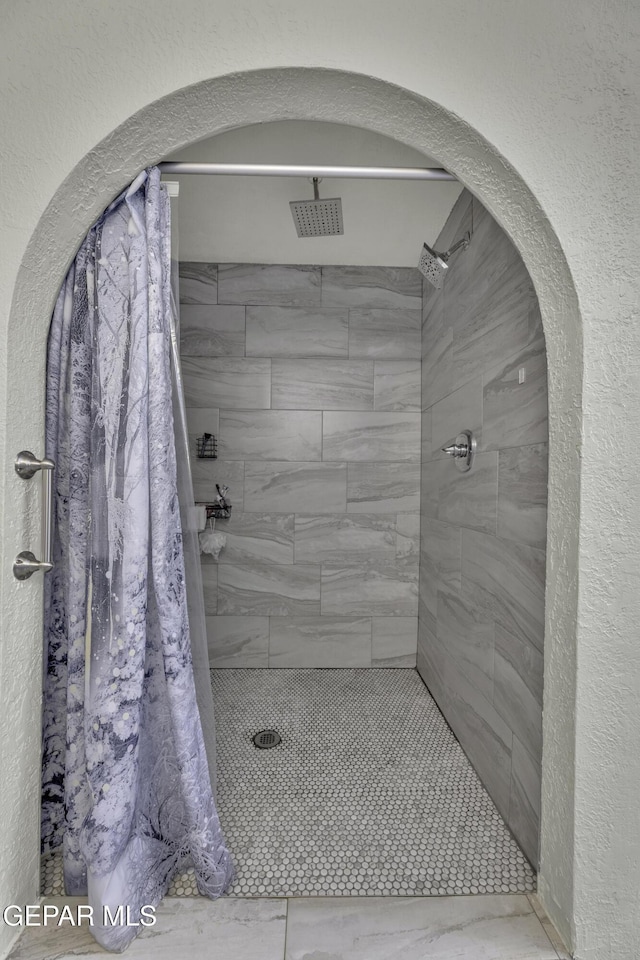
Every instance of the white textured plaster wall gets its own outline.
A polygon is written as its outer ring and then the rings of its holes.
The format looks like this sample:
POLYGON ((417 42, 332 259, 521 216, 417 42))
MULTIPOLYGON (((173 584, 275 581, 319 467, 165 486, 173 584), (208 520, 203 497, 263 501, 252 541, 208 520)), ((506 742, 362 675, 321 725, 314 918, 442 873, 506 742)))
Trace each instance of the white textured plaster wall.
MULTIPOLYGON (((625 442, 640 432, 638 277, 639 7, 624 0, 538 0, 463 0, 457 5, 384 0, 365 6, 352 0, 326 0, 321 10, 308 0, 183 1, 179 11, 167 0, 146 4, 24 0, 3 7, 0 118, 2 256, 0 260, 0 417, 4 471, 0 484, 2 537, 0 679, 3 831, 0 836, 0 901, 27 902, 35 897, 39 734, 39 583, 14 584, 9 565, 17 549, 35 545, 36 490, 13 476, 12 458, 23 445, 42 452, 42 397, 45 334, 57 284, 90 221, 139 168, 194 140, 246 123, 285 119, 311 119, 348 123, 380 132, 429 154, 455 172, 482 201, 515 241, 535 281, 547 337, 550 382, 550 475, 541 895, 580 960, 630 960, 639 956, 640 786, 640 661, 637 654, 637 624, 640 617, 640 500, 634 459, 616 456, 625 442), (271 73, 214 79, 270 67, 271 73)), ((0 953, 8 947, 12 933, 0 929, 0 953)))

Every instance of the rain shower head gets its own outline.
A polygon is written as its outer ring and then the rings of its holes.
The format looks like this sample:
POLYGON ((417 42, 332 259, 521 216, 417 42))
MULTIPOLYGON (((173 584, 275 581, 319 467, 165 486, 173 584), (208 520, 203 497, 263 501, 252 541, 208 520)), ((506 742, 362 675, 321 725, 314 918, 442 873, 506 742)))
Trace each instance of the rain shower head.
POLYGON ((320 199, 318 187, 319 179, 314 177, 313 181, 314 191, 314 199, 309 201, 291 201, 290 206, 298 238, 340 235, 344 234, 342 214, 341 198, 320 199))
POLYGON ((437 289, 441 289, 448 266, 448 261, 452 254, 461 248, 466 249, 470 240, 470 235, 468 232, 464 237, 453 245, 448 251, 441 253, 432 249, 425 243, 421 255, 418 265, 418 268, 425 278, 437 289))

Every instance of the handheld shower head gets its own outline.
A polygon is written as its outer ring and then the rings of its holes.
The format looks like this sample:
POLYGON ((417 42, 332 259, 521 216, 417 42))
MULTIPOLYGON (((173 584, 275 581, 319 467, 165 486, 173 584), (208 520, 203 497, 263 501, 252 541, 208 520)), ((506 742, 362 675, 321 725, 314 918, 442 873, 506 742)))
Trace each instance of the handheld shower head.
POLYGON ((448 261, 452 254, 461 248, 466 249, 470 241, 470 235, 468 232, 463 238, 455 243, 448 251, 441 253, 432 249, 425 243, 418 264, 418 268, 425 278, 438 290, 442 287, 448 266, 448 261))

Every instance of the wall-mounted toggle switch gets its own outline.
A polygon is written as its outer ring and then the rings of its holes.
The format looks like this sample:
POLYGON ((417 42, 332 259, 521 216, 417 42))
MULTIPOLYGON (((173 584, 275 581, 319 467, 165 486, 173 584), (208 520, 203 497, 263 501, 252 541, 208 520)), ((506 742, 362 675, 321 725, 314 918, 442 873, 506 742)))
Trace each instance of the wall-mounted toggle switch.
POLYGON ((520 367, 518 373, 518 382, 519 384, 523 384, 526 380, 526 368, 524 367, 520 367))

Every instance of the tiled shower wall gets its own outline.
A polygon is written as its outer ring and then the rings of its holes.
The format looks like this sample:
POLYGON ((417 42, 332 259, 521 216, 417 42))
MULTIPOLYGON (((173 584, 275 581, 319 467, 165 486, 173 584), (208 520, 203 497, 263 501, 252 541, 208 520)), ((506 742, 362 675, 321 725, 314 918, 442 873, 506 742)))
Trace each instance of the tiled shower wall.
POLYGON ((204 431, 218 436, 218 460, 192 460, 196 501, 212 501, 216 482, 229 485, 232 519, 216 523, 228 539, 217 563, 202 557, 210 657, 213 667, 350 667, 415 665, 417 640, 420 458, 421 275, 414 269, 182 263, 180 272, 181 350, 191 447, 204 431))
POLYGON ((537 300, 526 269, 511 242, 483 208, 465 190, 457 202, 437 242, 437 249, 447 249, 468 230, 474 230, 469 248, 454 255, 442 291, 425 284, 422 354, 423 454, 418 669, 501 812, 533 863, 537 864, 540 791, 547 474, 547 386, 545 345, 537 300), (460 473, 440 449, 462 429, 472 429, 478 441, 478 453, 471 473, 460 473))

